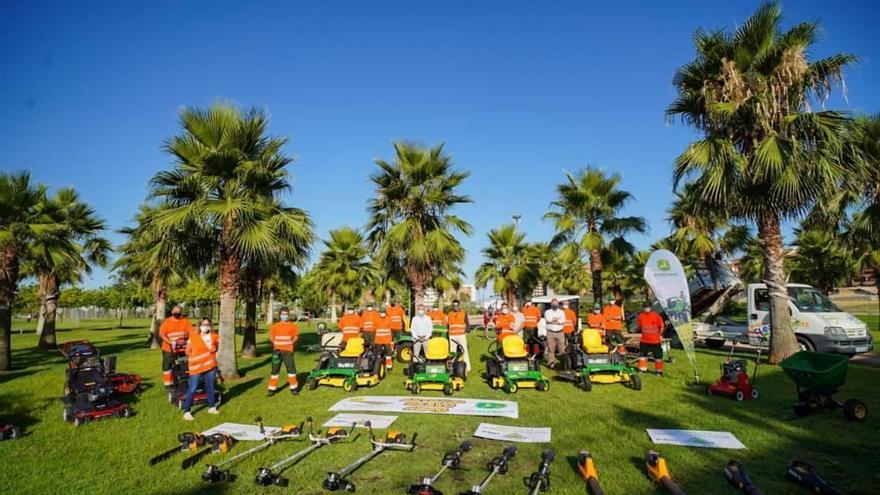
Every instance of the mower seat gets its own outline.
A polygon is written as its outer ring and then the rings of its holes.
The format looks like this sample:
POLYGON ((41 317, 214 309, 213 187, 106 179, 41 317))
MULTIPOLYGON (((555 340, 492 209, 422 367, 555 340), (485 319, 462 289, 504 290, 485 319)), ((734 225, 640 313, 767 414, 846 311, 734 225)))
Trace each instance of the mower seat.
POLYGON ((359 337, 355 338, 351 338, 347 341, 344 349, 340 352, 339 356, 345 358, 356 358, 361 356, 364 352, 364 339, 359 337))
POLYGON ((601 333, 597 330, 593 329, 585 329, 582 334, 582 344, 584 351, 588 354, 607 354, 609 351, 608 347, 604 345, 601 333))
POLYGON ((525 348, 525 344, 522 338, 515 334, 511 334, 502 340, 502 350, 503 354, 506 358, 515 359, 526 357, 528 353, 525 348))
POLYGON ((425 353, 425 358, 428 360, 435 361, 446 360, 449 356, 449 342, 446 338, 440 337, 434 337, 428 341, 425 353))

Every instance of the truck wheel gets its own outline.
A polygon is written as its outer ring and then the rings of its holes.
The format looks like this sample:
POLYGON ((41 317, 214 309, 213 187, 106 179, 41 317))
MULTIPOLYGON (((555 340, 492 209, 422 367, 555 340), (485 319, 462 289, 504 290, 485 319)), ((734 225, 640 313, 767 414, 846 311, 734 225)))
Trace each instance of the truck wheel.
POLYGON ((807 337, 797 336, 797 340, 799 347, 801 351, 807 351, 814 352, 817 350, 813 344, 807 337))
POLYGON ((848 420, 860 422, 864 422, 866 420, 868 412, 867 407, 864 403, 856 399, 848 399, 843 406, 845 416, 848 420))

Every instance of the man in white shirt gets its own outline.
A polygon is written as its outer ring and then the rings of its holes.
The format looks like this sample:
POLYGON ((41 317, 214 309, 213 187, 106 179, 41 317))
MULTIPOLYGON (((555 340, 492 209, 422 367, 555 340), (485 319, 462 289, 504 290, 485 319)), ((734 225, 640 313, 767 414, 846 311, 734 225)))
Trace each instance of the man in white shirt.
POLYGON ((418 306, 416 315, 412 319, 410 323, 410 332, 414 341, 413 350, 413 359, 420 359, 424 348, 433 331, 433 324, 431 319, 426 313, 426 308, 423 306, 418 306))
POLYGON ((523 333, 523 329, 525 322, 525 315, 522 313, 518 304, 514 303, 512 307, 512 314, 514 317, 514 331, 518 336, 522 337, 523 333))
POLYGON ((545 350, 545 357, 547 366, 552 367, 556 366, 557 362, 556 356, 565 352, 565 336, 563 331, 566 317, 564 311, 559 308, 558 299, 551 299, 551 307, 544 314, 544 319, 546 323, 546 338, 547 346, 545 350))

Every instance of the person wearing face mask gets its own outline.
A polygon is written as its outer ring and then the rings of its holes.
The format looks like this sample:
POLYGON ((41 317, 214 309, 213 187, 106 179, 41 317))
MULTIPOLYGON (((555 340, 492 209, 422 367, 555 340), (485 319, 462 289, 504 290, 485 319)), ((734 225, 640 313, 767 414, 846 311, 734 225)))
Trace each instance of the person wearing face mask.
POLYGON ((385 366, 387 370, 391 370, 393 366, 393 334, 390 326, 391 320, 387 315, 387 311, 383 308, 378 313, 375 319, 375 330, 374 345, 384 347, 385 353, 385 366))
POLYGON ((378 317, 378 313, 374 308, 373 303, 369 303, 362 315, 363 332, 363 336, 366 343, 371 345, 374 343, 376 326, 376 320, 378 317))
POLYGON ((518 336, 522 337, 523 333, 523 329, 525 322, 525 318, 524 314, 520 310, 519 304, 514 303, 511 309, 512 309, 511 313, 514 319, 513 330, 518 336))
POLYGON ((602 313, 602 309, 600 303, 595 303, 593 307, 592 313, 588 315, 587 320, 587 324, 589 328, 599 330, 604 336, 605 332, 605 326, 606 318, 602 313))
POLYGON ((280 369, 283 361, 286 368, 289 388, 294 395, 299 394, 299 389, 294 358, 294 348, 299 336, 298 326, 290 320, 290 314, 288 308, 282 307, 279 314, 279 321, 273 324, 269 331, 269 339, 273 345, 272 369, 268 385, 267 395, 273 395, 278 386, 280 369))
POLYGON ((664 323, 662 317, 652 309, 650 302, 646 302, 643 307, 643 311, 637 316, 637 323, 641 333, 640 342, 638 368, 640 372, 647 372, 647 366, 648 356, 652 355, 654 359, 654 367, 656 374, 661 375, 664 373, 664 368, 662 342, 662 332, 664 327, 664 323))
POLYGON ((183 406, 184 414, 183 419, 190 421, 194 419, 191 410, 194 395, 198 387, 200 380, 204 380, 210 414, 220 414, 215 405, 215 382, 217 373, 216 366, 216 354, 219 343, 219 337, 213 330, 210 318, 205 318, 201 320, 199 328, 191 331, 187 342, 186 353, 188 357, 188 365, 189 373, 188 388, 183 406))
POLYGON ((175 305, 171 312, 171 317, 164 320, 161 325, 159 331, 159 335, 161 339, 162 359, 163 383, 166 388, 170 388, 174 385, 172 371, 175 360, 175 355, 173 349, 176 341, 180 339, 187 339, 190 333, 194 329, 192 323, 182 315, 182 309, 180 305, 175 305))
POLYGON ((540 309, 535 306, 531 301, 528 301, 522 311, 524 317, 523 330, 523 340, 528 343, 531 340, 537 338, 537 330, 539 321, 541 318, 541 314, 540 309))
POLYGON ((392 300, 391 304, 387 309, 387 315, 390 320, 390 326, 394 340, 396 341, 400 333, 404 330, 405 322, 404 324, 405 313, 405 309, 401 306, 397 300, 392 300))
POLYGON ((441 327, 437 329, 445 329, 448 323, 446 314, 438 307, 436 303, 428 313, 428 316, 431 318, 433 327, 441 327))
POLYGON ((547 366, 551 367, 555 367, 557 363, 557 355, 561 354, 565 352, 565 340, 564 329, 566 317, 565 313, 559 306, 558 299, 551 299, 550 308, 544 312, 544 319, 546 323, 546 338, 547 344, 545 356, 547 366))
POLYGON ((609 295, 607 299, 608 303, 602 310, 602 314, 605 318, 605 343, 610 347, 617 347, 617 353, 622 356, 626 354, 626 340, 622 334, 624 317, 622 307, 618 305, 615 296, 609 295))
POLYGON ((355 313, 353 306, 347 306, 345 314, 340 319, 338 323, 338 327, 342 333, 342 339, 343 343, 348 341, 351 338, 356 338, 361 336, 361 330, 363 327, 363 321, 361 317, 355 313))
POLYGON ((412 319, 410 326, 410 330, 413 340, 413 359, 421 359, 424 349, 433 332, 433 325, 432 320, 427 314, 424 306, 418 306, 416 315, 412 319))
POLYGON ((563 311, 565 315, 565 319, 563 331, 566 336, 569 336, 574 333, 579 329, 580 325, 579 319, 576 313, 570 308, 570 305, 567 301, 562 304, 563 311))
POLYGON ((503 339, 510 335, 515 335, 514 326, 514 316, 510 313, 510 309, 508 303, 503 303, 500 313, 495 316, 495 328, 498 342, 500 343, 503 339))
POLYGON ((465 311, 460 308, 460 301, 454 300, 452 304, 452 309, 448 315, 449 333, 449 338, 452 350, 456 350, 457 347, 461 349, 466 367, 466 371, 469 373, 471 369, 467 341, 467 315, 465 311))

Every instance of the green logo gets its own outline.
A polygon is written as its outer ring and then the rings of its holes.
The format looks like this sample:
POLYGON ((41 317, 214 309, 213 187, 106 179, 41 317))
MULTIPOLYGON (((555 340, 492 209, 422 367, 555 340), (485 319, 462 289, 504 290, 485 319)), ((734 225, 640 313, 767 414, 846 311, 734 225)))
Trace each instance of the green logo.
POLYGON ((495 402, 478 402, 475 406, 479 409, 503 409, 507 407, 506 404, 495 402))
POLYGON ((663 271, 667 271, 671 270, 671 266, 668 260, 663 259, 659 259, 657 262, 657 266, 659 270, 663 271))

